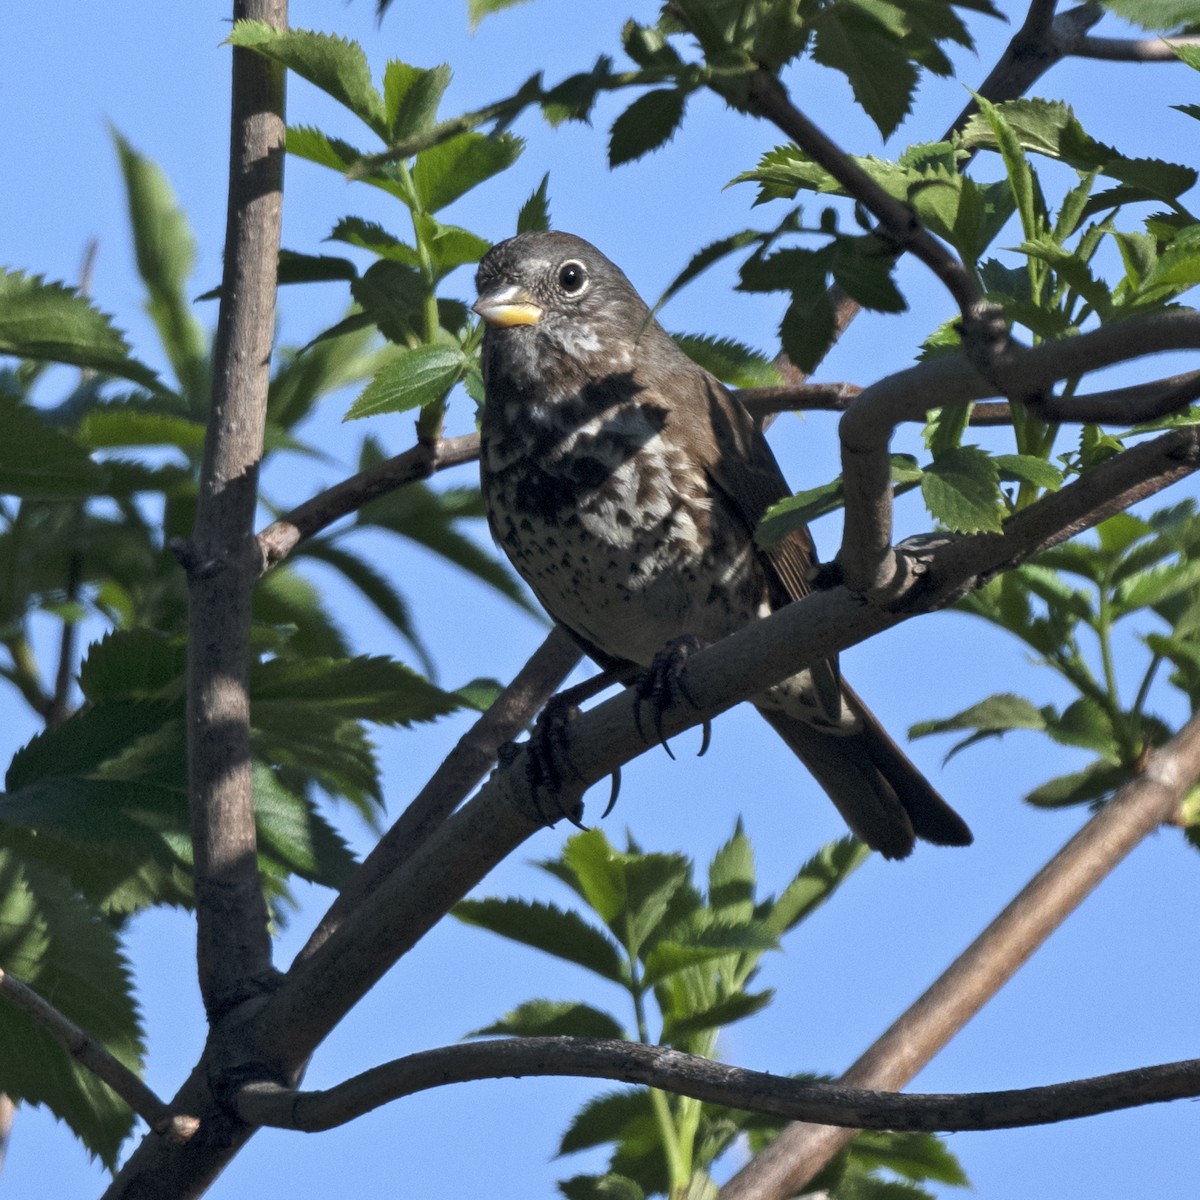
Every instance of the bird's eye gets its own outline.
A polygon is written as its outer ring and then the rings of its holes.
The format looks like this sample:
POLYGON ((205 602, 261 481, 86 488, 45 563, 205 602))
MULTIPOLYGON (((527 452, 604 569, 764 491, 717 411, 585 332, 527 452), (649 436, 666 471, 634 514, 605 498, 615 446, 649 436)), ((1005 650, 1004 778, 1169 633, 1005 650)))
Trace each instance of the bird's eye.
POLYGON ((575 294, 581 291, 587 283, 587 273, 583 264, 574 260, 562 264, 558 273, 558 282, 563 291, 569 294, 575 294))

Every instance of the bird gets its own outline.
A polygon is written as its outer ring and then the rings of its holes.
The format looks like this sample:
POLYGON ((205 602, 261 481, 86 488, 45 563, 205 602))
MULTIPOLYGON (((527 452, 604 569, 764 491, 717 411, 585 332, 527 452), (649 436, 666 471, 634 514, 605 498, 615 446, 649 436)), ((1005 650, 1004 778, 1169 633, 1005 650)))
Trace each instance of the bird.
MULTIPOLYGON (((479 262, 474 310, 483 319, 480 483, 491 534, 551 617, 603 668, 652 669, 672 645, 707 645, 808 594, 817 557, 811 534, 802 527, 766 550, 755 545, 755 529, 769 506, 792 493, 763 433, 735 395, 683 352, 658 322, 623 272, 590 243, 566 231, 524 231, 493 246, 479 262)), ((844 680, 833 657, 757 695, 751 701, 826 791, 854 834, 888 859, 906 858, 918 838, 939 845, 968 845, 973 837, 966 823, 929 783, 844 680)))

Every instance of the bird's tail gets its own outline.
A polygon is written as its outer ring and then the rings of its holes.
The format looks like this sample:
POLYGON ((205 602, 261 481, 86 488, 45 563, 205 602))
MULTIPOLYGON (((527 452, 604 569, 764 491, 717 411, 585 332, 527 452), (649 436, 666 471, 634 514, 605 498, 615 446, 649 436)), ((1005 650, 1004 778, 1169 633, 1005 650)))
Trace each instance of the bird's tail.
POLYGON ((860 727, 856 732, 833 734, 800 719, 771 708, 759 707, 762 715, 803 762, 830 797, 853 833, 889 860, 909 856, 917 838, 941 845, 966 846, 974 840, 968 826, 923 776, 852 689, 843 685, 846 702, 860 718, 860 727))

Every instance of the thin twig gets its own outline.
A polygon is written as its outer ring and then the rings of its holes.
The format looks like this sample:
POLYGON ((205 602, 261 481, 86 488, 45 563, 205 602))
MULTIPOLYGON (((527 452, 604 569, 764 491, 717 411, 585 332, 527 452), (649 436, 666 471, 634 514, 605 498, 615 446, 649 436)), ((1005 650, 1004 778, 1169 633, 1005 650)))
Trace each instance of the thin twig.
POLYGON ((1200 1095, 1200 1059, 1185 1060, 1045 1086, 961 1094, 907 1094, 820 1083, 801 1083, 789 1078, 733 1066, 663 1047, 612 1039, 565 1037, 528 1037, 447 1046, 417 1053, 377 1066, 329 1089, 302 1091, 259 1081, 241 1088, 234 1099, 240 1117, 251 1124, 308 1132, 333 1129, 395 1100, 434 1088, 479 1080, 534 1076, 594 1078, 639 1084, 729 1108, 851 1130, 936 1131, 997 1130, 1048 1124, 1200 1095))
POLYGON ((1182 62, 1173 51, 1172 46, 1200 46, 1200 37, 1179 35, 1167 38, 1139 39, 1128 39, 1097 37, 1092 36, 1079 38, 1069 48, 1068 52, 1074 56, 1111 61, 1141 63, 1182 62))
POLYGON ((133 1072, 116 1058, 97 1041, 27 985, 0 968, 0 995, 31 1018, 57 1041, 85 1068, 103 1082, 157 1133, 180 1145, 194 1134, 200 1123, 193 1117, 175 1113, 133 1072))
MULTIPOLYGON (((1149 834, 1173 817, 1200 771, 1200 713, 1171 740, 1151 755, 1143 773, 1129 783, 1064 846, 941 977, 874 1043, 838 1081, 841 1085, 896 1090, 904 1085, 989 1001, 1092 890, 1149 834)), ((782 1200, 797 1193, 853 1136, 853 1131, 812 1124, 792 1126, 721 1189, 722 1200, 782 1200)))
POLYGON ((478 459, 479 439, 477 433, 420 442, 408 450, 336 484, 275 520, 258 535, 263 571, 283 560, 298 543, 357 510, 370 501, 411 482, 428 478, 437 471, 478 459))
MULTIPOLYGON (((742 389, 736 393, 744 406, 758 421, 778 413, 790 411, 799 412, 816 411, 845 412, 864 389, 860 386, 846 382, 836 383, 806 383, 793 386, 775 386, 742 389)), ((998 401, 974 405, 969 420, 972 426, 1006 426, 1012 424, 1012 409, 1010 403, 998 401)))

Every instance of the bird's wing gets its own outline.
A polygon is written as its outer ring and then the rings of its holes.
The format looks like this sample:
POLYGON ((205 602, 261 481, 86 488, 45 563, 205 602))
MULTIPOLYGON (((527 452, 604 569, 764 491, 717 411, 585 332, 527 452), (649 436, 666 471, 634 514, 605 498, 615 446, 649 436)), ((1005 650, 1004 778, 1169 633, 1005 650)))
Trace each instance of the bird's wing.
MULTIPOLYGON (((694 374, 695 402, 682 408, 692 436, 691 440, 716 493, 743 522, 750 538, 770 505, 792 494, 765 437, 740 402, 712 376, 699 370, 694 374)), ((792 531, 769 549, 759 551, 774 608, 805 596, 812 590, 808 575, 817 560, 815 546, 807 527, 792 531)), ((831 719, 837 719, 842 709, 840 670, 836 656, 810 667, 812 683, 821 707, 831 719)))

